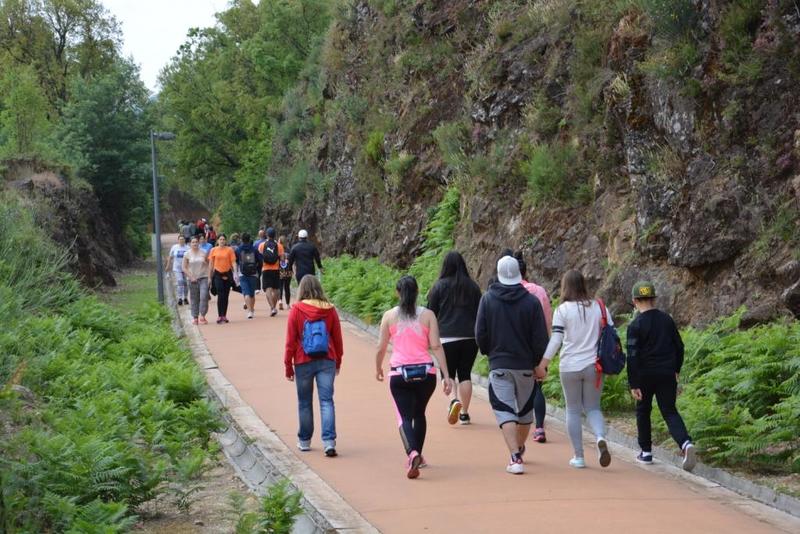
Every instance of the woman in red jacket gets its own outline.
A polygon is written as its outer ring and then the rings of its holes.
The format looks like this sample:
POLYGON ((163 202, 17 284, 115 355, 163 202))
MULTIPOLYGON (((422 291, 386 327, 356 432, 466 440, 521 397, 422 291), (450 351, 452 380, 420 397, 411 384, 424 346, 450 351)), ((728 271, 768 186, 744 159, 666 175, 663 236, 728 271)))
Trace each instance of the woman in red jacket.
POLYGON ((285 351, 285 373, 287 380, 296 382, 299 420, 298 447, 301 451, 309 451, 314 428, 312 401, 315 380, 317 385, 322 423, 322 438, 325 456, 336 457, 336 443, 335 414, 333 397, 335 376, 339 374, 343 352, 341 326, 337 311, 325 296, 319 280, 313 275, 306 275, 301 280, 298 290, 298 302, 292 307, 288 318, 285 351))

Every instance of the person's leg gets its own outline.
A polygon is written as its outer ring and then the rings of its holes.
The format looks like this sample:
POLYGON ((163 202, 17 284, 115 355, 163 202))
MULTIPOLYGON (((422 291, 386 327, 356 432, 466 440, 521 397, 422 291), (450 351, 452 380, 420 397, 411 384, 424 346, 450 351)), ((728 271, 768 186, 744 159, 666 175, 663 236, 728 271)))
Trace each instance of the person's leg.
POLYGON ((659 409, 666 423, 672 437, 678 445, 683 449, 684 445, 691 440, 684 422, 678 411, 676 406, 677 392, 677 382, 674 376, 657 378, 653 388, 659 409))
MULTIPOLYGON (((457 376, 458 361, 459 355, 459 350, 458 341, 452 341, 443 344, 443 349, 447 366, 449 378, 455 381, 457 376)), ((450 425, 454 424, 458 421, 462 408, 462 404, 459 398, 459 389, 457 385, 452 390, 449 396, 450 400, 447 413, 447 420, 450 425)))
POLYGON ((536 390, 536 395, 534 399, 534 405, 535 425, 537 429, 543 429, 546 415, 546 403, 542 388, 540 383, 536 390))
POLYGON ((334 394, 335 364, 333 360, 324 359, 317 361, 319 369, 315 374, 320 407, 322 439, 325 448, 335 448, 336 444, 335 408, 333 398, 334 394))
POLYGON ((227 318, 227 312, 229 300, 229 297, 231 289, 229 281, 223 280, 220 277, 220 285, 218 289, 218 311, 221 312, 221 316, 227 318))
POLYGON ((566 408, 566 421, 567 429, 573 449, 575 458, 583 458, 584 454, 582 438, 582 394, 583 390, 582 377, 582 372, 568 372, 560 371, 560 377, 566 408))
POLYGON ((414 450, 421 454, 423 449, 427 431, 426 410, 428 403, 436 388, 436 376, 430 373, 426 380, 414 383, 415 389, 415 395, 413 420, 412 424, 413 428, 415 446, 414 450))
POLYGON ((517 403, 515 383, 512 370, 502 369, 491 370, 489 377, 489 399, 497 421, 510 454, 519 453, 518 439, 519 409, 517 403))
POLYGON ((312 401, 313 401, 314 377, 314 362, 307 363, 295 366, 295 379, 298 401, 298 416, 299 420, 298 441, 298 446, 302 448, 310 447, 310 442, 313 435, 314 427, 314 419, 312 401))
POLYGON ((642 394, 642 400, 636 401, 637 440, 640 447, 643 452, 650 453, 652 449, 651 424, 651 417, 652 403, 654 392, 647 379, 643 379, 640 385, 640 389, 642 394))
POLYGON ((402 377, 396 375, 390 377, 390 390, 395 405, 400 435, 407 455, 417 446, 413 428, 413 418, 415 411, 415 406, 416 394, 410 384, 406 383, 402 377))
POLYGON ((199 315, 200 301, 200 286, 199 281, 194 281, 189 283, 190 295, 190 304, 192 319, 197 320, 199 315))
POLYGON ((215 273, 213 276, 212 282, 216 291, 217 295, 217 309, 218 317, 224 317, 224 314, 227 308, 227 298, 225 298, 225 310, 223 310, 223 298, 222 294, 226 287, 226 283, 220 276, 215 273))
POLYGON ((267 291, 267 299, 271 310, 276 309, 278 300, 278 291, 274 287, 270 287, 267 291))
POLYGON ((457 342, 460 346, 457 370, 459 397, 461 401, 462 405, 461 413, 468 414, 473 390, 471 379, 471 372, 477 355, 478 349, 477 344, 474 339, 469 339, 457 342))
POLYGON ((282 282, 286 305, 289 307, 291 306, 291 278, 285 278, 282 282))
POLYGON ((520 450, 519 441, 518 437, 520 432, 519 427, 521 426, 515 421, 508 421, 501 426, 502 435, 507 446, 508 450, 511 455, 517 454, 520 450))
POLYGON ((208 311, 209 293, 209 280, 206 276, 202 278, 198 279, 199 295, 199 314, 202 319, 204 319, 208 311))
POLYGON ((605 438, 605 423, 601 408, 601 397, 603 386, 603 381, 601 380, 599 387, 596 386, 597 373, 593 364, 586 367, 582 372, 582 389, 583 409, 586 414, 587 420, 593 432, 597 438, 605 438))
POLYGON ((187 300, 187 282, 185 274, 181 271, 176 271, 175 274, 177 284, 177 288, 178 298, 183 302, 187 300))
POLYGON ((516 443, 517 449, 521 454, 524 449, 524 445, 529 435, 531 425, 534 419, 533 410, 534 401, 538 384, 534 376, 533 371, 526 371, 518 370, 513 372, 515 383, 515 387, 517 398, 518 414, 517 439, 516 443))

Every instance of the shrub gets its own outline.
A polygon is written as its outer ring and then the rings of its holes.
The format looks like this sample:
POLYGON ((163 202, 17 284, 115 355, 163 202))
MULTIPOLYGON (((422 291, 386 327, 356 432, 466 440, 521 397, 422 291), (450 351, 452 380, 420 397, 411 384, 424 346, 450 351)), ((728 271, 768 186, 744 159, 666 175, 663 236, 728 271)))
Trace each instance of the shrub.
POLYGON ((417 157, 405 151, 402 151, 398 153, 393 153, 391 158, 385 162, 384 167, 395 187, 400 187, 402 180, 411 168, 417 157))
POLYGON ((236 534, 250 534, 254 533, 265 534, 289 534, 297 518, 302 512, 301 502, 302 496, 300 492, 291 490, 288 479, 284 479, 269 487, 268 494, 260 500, 258 509, 250 512, 244 511, 244 498, 239 494, 230 495, 231 506, 237 519, 235 530, 236 534))
POLYGON ((521 169, 528 181, 528 193, 533 202, 537 204, 555 201, 567 202, 576 199, 576 188, 579 184, 576 175, 575 163, 577 156, 576 151, 570 146, 558 143, 538 144, 531 147, 527 160, 523 161, 521 169))
POLYGON ((385 135, 383 131, 375 130, 368 134, 363 150, 371 162, 376 165, 380 165, 383 161, 384 157, 384 151, 383 146, 385 135))
POLYGON ((699 16, 694 0, 637 0, 639 7, 651 18, 656 34, 666 39, 677 40, 694 34, 698 28, 699 16))

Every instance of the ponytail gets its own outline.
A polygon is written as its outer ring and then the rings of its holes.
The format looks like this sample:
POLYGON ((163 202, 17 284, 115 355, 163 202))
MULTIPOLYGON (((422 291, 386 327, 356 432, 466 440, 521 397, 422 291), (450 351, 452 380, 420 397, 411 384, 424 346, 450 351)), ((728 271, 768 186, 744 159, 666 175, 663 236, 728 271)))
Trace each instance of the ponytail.
POLYGON ((396 289, 399 295, 399 310, 402 317, 412 319, 417 317, 416 305, 418 294, 418 285, 416 279, 412 276, 407 275, 400 278, 396 285, 396 289))

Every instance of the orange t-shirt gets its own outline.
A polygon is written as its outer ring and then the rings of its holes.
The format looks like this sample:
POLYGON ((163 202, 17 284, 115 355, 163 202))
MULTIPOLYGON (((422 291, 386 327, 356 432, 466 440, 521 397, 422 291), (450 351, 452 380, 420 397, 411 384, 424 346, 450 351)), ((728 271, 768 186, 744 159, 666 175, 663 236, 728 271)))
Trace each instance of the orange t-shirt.
POLYGON ((223 273, 230 271, 236 261, 236 256, 234 250, 229 246, 221 247, 217 246, 212 248, 208 257, 210 263, 213 259, 214 270, 223 273))
MULTIPOLYGON (((262 265, 262 271, 275 271, 280 270, 280 258, 279 261, 275 263, 270 265, 265 262, 262 265)), ((277 243, 278 250, 277 251, 279 258, 284 255, 284 248, 281 243, 277 243)), ((267 242, 266 240, 259 245, 258 250, 263 256, 265 246, 267 242)))

